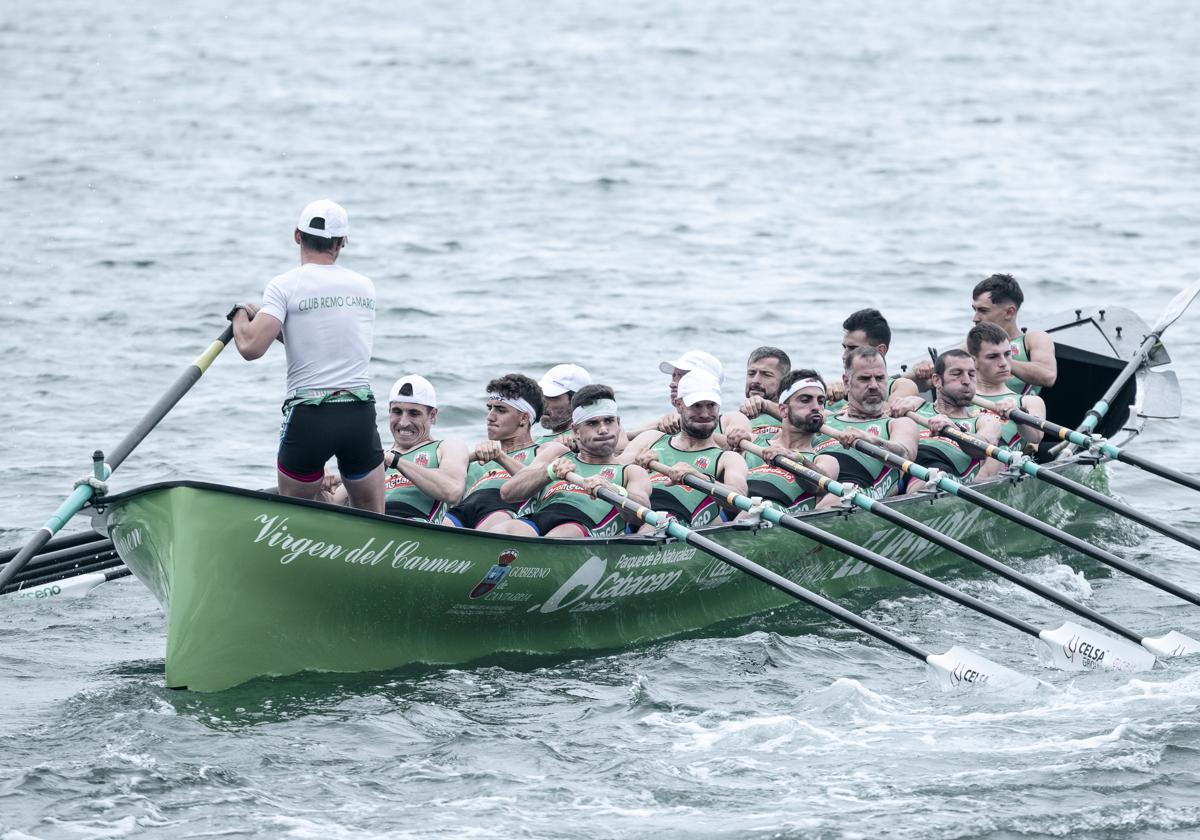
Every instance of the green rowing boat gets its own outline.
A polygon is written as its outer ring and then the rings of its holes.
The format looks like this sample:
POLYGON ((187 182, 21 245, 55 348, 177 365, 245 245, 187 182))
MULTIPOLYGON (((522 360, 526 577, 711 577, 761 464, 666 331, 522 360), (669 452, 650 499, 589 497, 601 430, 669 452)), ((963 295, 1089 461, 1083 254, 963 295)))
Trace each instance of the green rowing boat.
MULTIPOLYGON (((611 649, 689 633, 794 603, 789 597, 688 546, 665 537, 624 537, 589 541, 522 538, 454 529, 214 484, 183 481, 150 485, 99 500, 94 524, 110 536, 122 560, 156 596, 167 616, 166 685, 214 692, 257 677, 313 670, 348 672, 389 669, 416 663, 439 665, 461 664, 508 653, 555 654, 611 649)), ((1051 416, 1078 423, 1084 408, 1112 382, 1147 329, 1133 312, 1110 308, 1059 320, 1049 328, 1057 342, 1061 385, 1045 393, 1051 416)), ((834 598, 859 589, 894 589, 898 581, 887 574, 780 528, 739 524, 702 529, 706 536, 812 590, 834 598)), ((1016 557, 1044 550, 1045 542, 951 495, 931 492, 889 499, 888 506, 987 553, 1016 557)), ((956 557, 860 510, 845 508, 802 515, 813 525, 924 572, 962 570, 956 557)), ((1149 416, 1177 416, 1180 402, 1175 376, 1151 369, 1169 361, 1161 347, 1115 403, 1100 432, 1127 444, 1149 416)), ((1087 530, 1086 503, 1030 478, 1010 472, 974 486, 988 496, 1078 533, 1087 530)), ((1107 482, 1097 457, 1084 453, 1048 467, 1102 489, 1107 482)))

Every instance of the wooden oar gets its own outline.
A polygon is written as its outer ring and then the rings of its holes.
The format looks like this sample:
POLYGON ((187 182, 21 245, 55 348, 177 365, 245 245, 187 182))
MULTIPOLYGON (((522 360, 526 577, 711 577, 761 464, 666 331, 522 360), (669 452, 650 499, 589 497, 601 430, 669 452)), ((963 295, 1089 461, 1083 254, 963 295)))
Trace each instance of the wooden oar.
MULTIPOLYGON (((112 474, 132 451, 153 429, 203 374, 232 337, 231 323, 178 378, 130 432, 119 442, 106 461, 96 465, 97 477, 103 479, 112 474)), ((96 492, 91 485, 82 484, 64 501, 46 523, 26 544, 0 572, 0 591, 7 584, 73 515, 80 511, 96 492)))
MULTIPOLYGON (((1056 629, 1040 628, 924 574, 820 529, 783 512, 771 503, 760 507, 761 518, 850 557, 886 571, 902 579, 983 614, 1035 638, 1040 659, 1046 664, 1066 670, 1080 670, 1091 667, 1131 670, 1130 664, 1139 664, 1146 668, 1152 667, 1155 659, 1132 647, 1131 643, 1123 639, 1115 639, 1069 621, 1056 629), (1091 657, 1071 655, 1081 649, 1092 651, 1091 657)), ((722 500, 731 507, 746 511, 754 510, 754 501, 726 486, 697 473, 684 473, 683 483, 722 500)), ((649 467, 666 475, 669 467, 654 460, 649 467)))
MULTIPOLYGON (((666 533, 803 602, 808 604, 926 664, 929 672, 943 688, 958 688, 984 684, 1004 688, 1034 688, 1040 682, 956 645, 943 654, 931 654, 880 626, 700 535, 672 519, 667 519, 665 526, 666 533)), ((633 501, 610 487, 599 485, 594 494, 643 522, 658 526, 664 521, 662 515, 633 501)), ((585 479, 573 472, 567 475, 567 480, 586 489, 585 479)))
MULTIPOLYGON (((1200 492, 1200 480, 1164 465, 1125 451, 1104 438, 1080 432, 1028 413, 1018 408, 1008 411, 1008 417, 1018 423, 1036 428, 1047 434, 1061 439, 1082 448, 1097 447, 1104 455, 1115 460, 1135 466, 1145 471, 1200 492)), ((994 411, 996 404, 979 397, 975 397, 972 404, 994 411)))
POLYGON ((1127 382, 1157 345, 1162 334, 1169 327, 1184 313, 1192 301, 1200 292, 1200 279, 1175 296, 1166 308, 1150 332, 1101 398, 1088 412, 1077 431, 1090 434, 1107 412, 1112 402, 1127 382))
MULTIPOLYGON (((987 496, 938 471, 934 471, 865 441, 858 441, 855 448, 920 480, 932 483, 940 489, 1079 551, 1086 555, 1195 604, 1200 604, 1199 596, 1103 549, 987 496)), ((1160 637, 1143 637, 1138 644, 1160 657, 1171 657, 1200 652, 1200 642, 1177 631, 1171 631, 1160 637)), ((925 418, 909 413, 911 418, 924 425, 925 418)))
MULTIPOLYGON (((1026 575, 883 504, 860 491, 852 491, 838 482, 785 456, 775 456, 772 463, 795 474, 807 483, 817 488, 849 500, 852 504, 950 551, 1010 581, 1135 643, 1138 653, 1142 653, 1140 643, 1144 636, 1051 588, 1039 583, 1026 575)), ((742 448, 761 457, 762 448, 743 441, 742 448)), ((824 425, 822 433, 836 435, 837 430, 824 425)))
POLYGON ((1104 508, 1112 511, 1172 538, 1194 549, 1200 550, 1200 540, 1176 527, 1154 518, 1078 482, 1043 468, 1031 459, 1002 447, 990 444, 955 427, 949 425, 941 434, 960 444, 975 447, 989 457, 1104 508))

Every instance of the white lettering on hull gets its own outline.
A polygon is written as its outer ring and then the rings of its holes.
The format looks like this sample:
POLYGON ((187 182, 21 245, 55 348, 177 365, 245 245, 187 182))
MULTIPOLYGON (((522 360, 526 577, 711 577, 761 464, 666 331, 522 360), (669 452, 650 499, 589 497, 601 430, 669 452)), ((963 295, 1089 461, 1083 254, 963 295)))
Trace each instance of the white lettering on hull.
POLYGON ((441 574, 463 574, 471 568, 472 561, 427 556, 419 553, 420 541, 411 540, 396 544, 396 540, 390 540, 377 546, 375 537, 370 537, 361 545, 348 549, 342 545, 299 536, 288 528, 288 518, 261 514, 252 521, 262 526, 254 541, 280 550, 280 565, 288 565, 302 556, 330 560, 340 560, 350 565, 375 566, 386 561, 393 569, 441 574))

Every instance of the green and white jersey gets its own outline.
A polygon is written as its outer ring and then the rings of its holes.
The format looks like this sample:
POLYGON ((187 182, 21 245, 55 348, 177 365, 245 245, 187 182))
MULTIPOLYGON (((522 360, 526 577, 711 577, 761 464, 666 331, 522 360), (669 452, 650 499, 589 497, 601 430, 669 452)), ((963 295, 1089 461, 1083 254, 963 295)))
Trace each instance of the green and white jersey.
MULTIPOLYGON (((926 467, 940 469, 963 481, 969 481, 977 474, 983 462, 983 458, 966 452, 955 442, 948 438, 934 434, 927 428, 921 426, 918 438, 918 452, 916 463, 926 467)), ((967 418, 951 418, 957 425, 969 434, 975 435, 978 419, 986 413, 981 409, 976 409, 972 415, 967 418)), ((938 415, 935 405, 927 402, 916 414, 928 418, 938 415)))
MULTIPOLYGON (((444 503, 427 495, 396 469, 387 469, 385 473, 385 506, 389 514, 435 522, 440 522, 446 506, 444 503)), ((434 468, 438 466, 437 450, 441 441, 433 440, 399 456, 400 460, 409 462, 422 467, 434 468)))
MULTIPOLYGON (((1006 383, 1009 390, 1022 395, 1037 395, 1041 390, 1041 386, 1032 385, 1013 375, 1006 383)), ((1026 344, 1026 335, 1023 333, 1010 341, 1010 346, 1013 360, 1025 362, 1029 361, 1029 356, 1026 344)))
MULTIPOLYGON (((1022 444, 1020 436, 1019 425, 1011 419, 1003 422, 999 441, 1000 445, 1010 448, 1020 448, 1022 444)), ((989 395, 977 394, 978 397, 992 403, 996 403, 1011 399, 1018 404, 1018 408, 1024 409, 1022 395, 1010 391, 999 395, 989 395)))
MULTIPOLYGON (((747 479, 749 495, 776 503, 788 513, 793 514, 813 509, 817 500, 816 492, 789 471, 768 463, 755 455, 746 452, 744 456, 749 469, 747 479)), ((800 452, 813 457, 818 446, 832 439, 818 433, 812 439, 810 448, 800 452)), ((770 433, 760 435, 752 442, 762 447, 770 446, 776 435, 770 433)))
MULTIPOLYGON (((531 505, 531 512, 538 513, 552 506, 556 507, 565 506, 576 509, 579 517, 588 527, 593 536, 607 537, 623 533, 627 526, 617 507, 604 500, 593 498, 586 490, 567 481, 556 478, 543 488, 531 505)), ((574 472, 583 477, 598 475, 614 485, 624 487, 624 464, 591 464, 580 461, 577 453, 568 452, 561 456, 572 461, 575 465, 574 472)))
MULTIPOLYGON (((839 463, 839 482, 854 482, 864 492, 876 499, 883 498, 896 492, 902 475, 899 471, 885 463, 855 449, 847 450, 835 438, 828 438, 814 449, 819 454, 831 454, 839 463)), ((827 419, 827 424, 835 429, 858 428, 867 434, 877 436, 885 441, 890 439, 890 419, 885 417, 861 420, 849 420, 843 413, 827 419)))
POLYGON ((765 412, 749 420, 750 427, 752 435, 759 436, 764 434, 777 435, 781 429, 781 420, 765 412))
MULTIPOLYGON (((690 527, 699 527, 709 524, 720 517, 720 508, 715 499, 703 492, 684 485, 671 485, 667 476, 650 470, 651 494, 651 507, 656 510, 663 510, 673 515, 682 523, 690 527)), ((656 455, 656 459, 668 467, 684 462, 711 479, 716 480, 718 462, 724 451, 716 446, 696 451, 686 451, 678 449, 672 444, 670 435, 664 434, 650 448, 656 455)))
MULTIPOLYGON (((477 461, 472 461, 468 468, 463 497, 464 499, 473 493, 481 490, 494 489, 498 491, 511 476, 499 461, 490 461, 482 465, 477 461)), ((530 463, 534 458, 539 445, 535 443, 523 448, 505 453, 523 465, 530 463)))
POLYGON ((560 442, 563 437, 572 434, 571 427, 562 432, 544 434, 533 439, 535 445, 539 445, 551 442, 560 442))

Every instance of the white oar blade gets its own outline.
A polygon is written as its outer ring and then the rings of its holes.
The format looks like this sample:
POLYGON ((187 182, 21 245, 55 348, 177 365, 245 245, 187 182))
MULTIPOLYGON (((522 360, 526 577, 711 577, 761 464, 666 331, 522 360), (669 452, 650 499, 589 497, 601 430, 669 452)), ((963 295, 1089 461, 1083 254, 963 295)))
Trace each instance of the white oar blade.
POLYGON ((981 689, 1008 689, 1029 690, 1036 689, 1040 684, 1039 680, 1022 674, 959 646, 955 646, 944 653, 930 655, 927 659, 927 668, 930 678, 944 690, 981 689))
POLYGON ((1160 332, 1164 330, 1180 317, 1200 291, 1200 279, 1175 296, 1169 304, 1151 332, 1160 332))
POLYGON ((1043 630, 1036 645, 1039 657, 1045 665, 1065 670, 1080 670, 1103 669, 1131 672, 1148 670, 1154 666, 1155 656, 1144 648, 1127 640, 1108 636, 1096 631, 1067 621, 1061 627, 1051 630, 1043 630))
POLYGON ((1162 636, 1153 638, 1149 637, 1142 639, 1142 646, 1162 658, 1170 658, 1200 653, 1200 642, 1178 631, 1172 631, 1162 636))
POLYGON ((95 572, 20 590, 14 591, 1 596, 8 599, 35 600, 41 600, 49 598, 81 598, 87 595, 95 588, 108 580, 103 572, 95 572))

